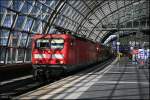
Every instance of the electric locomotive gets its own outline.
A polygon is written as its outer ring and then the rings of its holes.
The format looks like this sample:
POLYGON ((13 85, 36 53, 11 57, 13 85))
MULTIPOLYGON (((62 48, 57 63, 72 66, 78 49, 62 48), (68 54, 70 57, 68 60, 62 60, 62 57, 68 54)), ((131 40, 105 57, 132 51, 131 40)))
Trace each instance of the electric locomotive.
POLYGON ((75 70, 83 68, 91 64, 93 64, 105 59, 107 59, 109 58, 111 53, 109 54, 103 52, 109 51, 103 47, 105 46, 103 46, 83 38, 71 35, 72 34, 36 34, 33 36, 32 47, 32 62, 34 78, 37 79, 42 78, 46 78, 47 80, 50 76, 54 76, 57 77, 65 73, 71 72, 75 70))

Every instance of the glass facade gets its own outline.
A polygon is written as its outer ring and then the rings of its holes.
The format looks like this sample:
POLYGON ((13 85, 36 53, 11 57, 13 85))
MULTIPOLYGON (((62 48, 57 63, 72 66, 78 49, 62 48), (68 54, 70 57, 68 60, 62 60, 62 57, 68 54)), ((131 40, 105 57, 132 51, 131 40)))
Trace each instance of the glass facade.
POLYGON ((86 36, 84 37, 90 39, 100 42, 103 37, 110 32, 101 30, 104 28, 112 28, 116 27, 118 23, 118 18, 120 27, 126 28, 130 28, 149 27, 149 0, 0 0, 0 63, 4 64, 11 63, 26 63, 30 62, 31 58, 31 49, 32 35, 37 33, 44 34, 52 34, 56 30, 54 26, 64 27, 62 28, 68 29, 72 31, 76 34, 81 34, 86 36))

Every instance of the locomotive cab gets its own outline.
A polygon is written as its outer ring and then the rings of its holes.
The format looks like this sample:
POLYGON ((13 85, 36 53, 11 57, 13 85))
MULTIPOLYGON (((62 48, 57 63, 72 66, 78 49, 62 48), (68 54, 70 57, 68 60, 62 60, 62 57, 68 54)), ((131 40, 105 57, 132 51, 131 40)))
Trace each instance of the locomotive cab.
POLYGON ((43 35, 39 34, 38 34, 33 37, 32 50, 32 62, 33 70, 33 74, 35 77, 36 78, 38 77, 37 75, 41 75, 39 76, 40 78, 42 73, 42 75, 48 77, 49 75, 49 74, 54 72, 54 70, 61 70, 63 71, 65 67, 66 62, 67 43, 65 42, 67 38, 67 36, 63 34, 61 35, 52 34, 46 35, 43 37, 43 35), (48 74, 48 75, 44 75, 47 74, 48 74))

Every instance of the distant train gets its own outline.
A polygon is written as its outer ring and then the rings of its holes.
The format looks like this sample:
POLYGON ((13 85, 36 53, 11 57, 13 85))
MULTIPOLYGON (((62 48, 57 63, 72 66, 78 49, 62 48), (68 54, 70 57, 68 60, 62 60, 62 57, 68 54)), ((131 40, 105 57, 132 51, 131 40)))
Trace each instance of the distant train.
POLYGON ((32 47, 32 61, 34 78, 37 79, 43 78, 44 76, 47 80, 50 76, 58 76, 65 73, 71 72, 76 70, 101 61, 110 58, 112 55, 112 50, 108 47, 93 42, 86 39, 68 34, 45 34, 47 35, 41 34, 36 34, 33 36, 32 47))

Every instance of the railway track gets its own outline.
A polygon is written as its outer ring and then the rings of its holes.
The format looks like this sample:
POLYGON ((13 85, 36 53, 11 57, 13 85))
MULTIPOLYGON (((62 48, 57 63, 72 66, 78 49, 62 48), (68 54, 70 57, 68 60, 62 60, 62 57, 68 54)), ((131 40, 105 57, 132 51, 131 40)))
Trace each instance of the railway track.
POLYGON ((35 82, 33 79, 32 75, 25 76, 20 78, 17 78, 12 80, 1 82, 0 83, 0 98, 15 98, 17 96, 28 93, 29 92, 30 94, 30 90, 32 93, 32 89, 34 91, 36 89, 41 87, 42 88, 47 88, 45 87, 49 84, 51 85, 55 84, 55 86, 54 87, 50 87, 52 88, 51 91, 52 91, 59 88, 60 87, 64 86, 64 85, 73 81, 74 80, 79 79, 83 79, 87 77, 91 74, 96 72, 104 68, 104 67, 112 62, 112 60, 108 60, 110 61, 104 62, 102 63, 97 65, 90 68, 88 68, 86 69, 70 75, 71 76, 67 76, 63 77, 60 79, 55 80, 47 82, 35 82), (84 77, 81 77, 82 75, 83 74, 88 74, 84 77), (99 67, 100 66, 102 67, 99 67))
POLYGON ((38 88, 45 85, 50 83, 51 82, 53 81, 45 82, 38 82, 33 80, 33 76, 32 75, 28 75, 28 76, 21 77, 14 79, 13 79, 6 81, 0 82, 0 100, 1 98, 4 99, 8 99, 22 94, 38 88))

